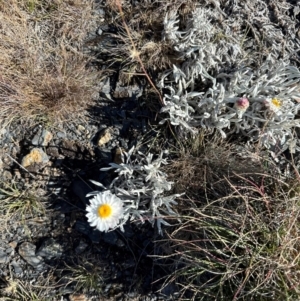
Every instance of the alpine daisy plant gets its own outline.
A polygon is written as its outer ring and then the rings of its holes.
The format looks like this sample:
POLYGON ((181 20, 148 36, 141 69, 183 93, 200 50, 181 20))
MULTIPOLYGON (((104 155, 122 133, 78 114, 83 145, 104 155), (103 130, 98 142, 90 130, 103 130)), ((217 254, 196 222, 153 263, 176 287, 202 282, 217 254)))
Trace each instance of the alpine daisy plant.
POLYGON ((111 184, 107 187, 96 181, 91 181, 96 185, 101 187, 102 191, 93 191, 86 196, 94 196, 91 200, 91 204, 86 207, 88 220, 91 226, 95 226, 101 231, 107 231, 119 228, 124 232, 124 225, 128 220, 142 222, 148 221, 153 225, 156 223, 159 234, 163 234, 161 225, 169 225, 166 219, 173 217, 178 218, 173 206, 178 203, 174 200, 181 194, 177 194, 165 196, 166 192, 170 191, 173 183, 167 180, 167 175, 161 170, 161 166, 168 163, 163 157, 166 152, 162 152, 155 160, 153 154, 149 153, 147 156, 140 152, 136 151, 134 147, 127 152, 122 152, 122 163, 118 164, 114 163, 109 163, 110 167, 102 168, 102 172, 112 170, 116 173, 116 177, 112 180, 111 184))

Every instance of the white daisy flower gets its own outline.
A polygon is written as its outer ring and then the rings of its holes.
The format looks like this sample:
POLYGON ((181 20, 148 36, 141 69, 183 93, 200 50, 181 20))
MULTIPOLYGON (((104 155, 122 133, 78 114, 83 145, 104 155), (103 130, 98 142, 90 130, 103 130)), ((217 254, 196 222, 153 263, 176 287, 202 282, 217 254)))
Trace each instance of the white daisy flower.
POLYGON ((276 98, 268 98, 265 100, 265 104, 267 108, 269 108, 270 111, 276 113, 279 111, 282 106, 282 101, 276 98))
POLYGON ((94 196, 90 201, 90 205, 86 207, 88 221, 92 227, 96 227, 98 230, 107 232, 110 229, 112 229, 118 226, 120 218, 122 218, 123 214, 123 204, 122 200, 108 190, 101 192, 94 196))

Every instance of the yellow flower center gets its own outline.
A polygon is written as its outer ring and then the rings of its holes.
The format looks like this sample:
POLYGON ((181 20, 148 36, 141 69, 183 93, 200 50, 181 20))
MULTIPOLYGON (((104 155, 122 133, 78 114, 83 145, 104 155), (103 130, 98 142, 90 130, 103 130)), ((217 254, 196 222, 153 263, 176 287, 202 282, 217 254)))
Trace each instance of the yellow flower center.
POLYGON ((271 101, 271 102, 276 108, 280 108, 282 103, 281 102, 281 101, 275 98, 274 97, 271 101))
POLYGON ((106 218, 110 216, 112 214, 112 210, 111 206, 107 204, 103 204, 98 207, 98 216, 102 218, 106 218))

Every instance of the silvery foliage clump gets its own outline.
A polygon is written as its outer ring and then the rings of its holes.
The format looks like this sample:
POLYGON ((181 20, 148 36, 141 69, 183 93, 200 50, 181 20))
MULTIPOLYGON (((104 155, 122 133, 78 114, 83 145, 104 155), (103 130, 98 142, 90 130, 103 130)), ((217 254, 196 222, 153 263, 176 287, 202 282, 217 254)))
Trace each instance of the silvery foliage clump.
POLYGON ((207 16, 212 16, 211 9, 198 8, 187 23, 187 30, 180 31, 178 25, 179 19, 176 11, 165 16, 164 27, 165 39, 170 40, 178 54, 185 61, 179 66, 173 65, 173 70, 168 71, 163 74, 159 83, 160 87, 170 92, 164 94, 164 105, 160 112, 168 114, 161 124, 168 120, 181 133, 190 132, 194 135, 200 127, 209 130, 217 129, 225 139, 228 134, 239 133, 248 137, 250 141, 258 141, 268 149, 280 153, 288 148, 292 151, 299 150, 298 142, 293 130, 300 125, 299 121, 296 116, 299 109, 300 93, 299 83, 300 79, 300 72, 298 68, 290 65, 287 59, 278 60, 274 54, 270 54, 258 69, 249 67, 245 64, 243 49, 239 48, 240 41, 229 40, 222 43, 214 43, 215 30, 207 16), (238 103, 243 99, 249 103, 243 109, 238 103), (241 67, 231 68, 233 60, 237 61, 241 67), (196 83, 201 83, 201 89, 195 87, 196 83))
POLYGON ((272 53, 277 57, 283 56, 297 52, 300 47, 298 18, 300 13, 300 3, 295 4, 293 1, 276 1, 254 0, 245 0, 241 1, 233 0, 202 0, 203 6, 211 7, 211 11, 208 10, 207 14, 215 27, 215 31, 221 32, 227 39, 235 39, 247 54, 247 62, 256 64, 260 55, 266 53, 272 49, 272 53))
MULTIPOLYGON (((147 156, 137 150, 133 147, 127 152, 123 151, 121 155, 122 163, 118 164, 114 163, 109 163, 110 167, 101 168, 102 171, 114 170, 117 175, 108 187, 106 187, 100 183, 93 181, 91 182, 105 190, 109 190, 113 194, 119 197, 123 202, 124 210, 124 214, 117 227, 124 231, 123 225, 129 220, 138 220, 142 223, 149 221, 152 225, 156 224, 160 235, 162 231, 161 225, 170 225, 164 218, 176 217, 178 220, 177 214, 172 207, 178 203, 174 200, 182 194, 175 194, 164 197, 165 193, 171 190, 173 182, 167 181, 167 175, 161 170, 161 166, 167 164, 167 160, 163 158, 166 152, 162 151, 160 155, 156 158, 150 152, 147 156)), ((100 191, 95 191, 88 194, 87 196, 97 195, 100 191)))

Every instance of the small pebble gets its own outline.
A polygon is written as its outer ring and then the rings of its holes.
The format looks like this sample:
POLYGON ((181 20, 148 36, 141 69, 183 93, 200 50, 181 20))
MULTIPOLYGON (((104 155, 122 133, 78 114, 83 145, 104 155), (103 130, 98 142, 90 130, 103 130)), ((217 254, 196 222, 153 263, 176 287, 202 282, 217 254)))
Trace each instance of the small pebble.
POLYGON ((42 258, 36 255, 35 253, 36 247, 34 244, 27 242, 23 242, 20 246, 18 252, 21 257, 29 264, 34 267, 37 268, 42 265, 42 258))
POLYGON ((48 156, 46 154, 42 149, 38 148, 33 148, 28 155, 27 155, 23 157, 21 165, 24 167, 27 167, 35 163, 42 163, 44 164, 48 162, 49 160, 48 156))
POLYGON ((8 257, 5 251, 4 253, 4 250, 0 249, 0 264, 3 264, 7 262, 8 261, 8 257))
POLYGON ((23 272, 23 270, 19 264, 20 263, 15 262, 17 261, 13 261, 12 260, 11 265, 13 268, 16 275, 21 275, 23 272))
POLYGON ((97 35, 101 36, 103 32, 103 31, 100 27, 97 31, 97 35))
POLYGON ((57 132, 56 135, 58 138, 66 138, 66 133, 62 132, 57 132))

